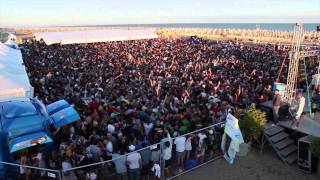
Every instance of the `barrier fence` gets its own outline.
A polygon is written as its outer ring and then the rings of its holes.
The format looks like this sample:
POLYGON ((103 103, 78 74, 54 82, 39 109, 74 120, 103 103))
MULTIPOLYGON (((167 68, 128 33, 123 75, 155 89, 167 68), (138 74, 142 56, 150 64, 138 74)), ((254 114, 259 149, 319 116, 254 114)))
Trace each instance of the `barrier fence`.
POLYGON ((61 170, 56 170, 38 167, 31 166, 18 164, 0 161, 0 180, 3 179, 10 180, 10 179, 14 180, 19 179, 28 179, 26 180, 33 179, 40 179, 38 180, 44 179, 42 180, 49 179, 55 179, 62 180, 63 178, 61 170))
POLYGON ((164 139, 159 143, 138 149, 130 153, 121 155, 113 153, 109 160, 71 168, 65 168, 61 170, 56 170, 4 162, 0 162, 0 170, 3 169, 3 172, 0 171, 0 177, 7 177, 4 179, 57 179, 62 180, 66 179, 71 180, 91 180, 98 179, 113 180, 115 179, 120 180, 135 179, 139 180, 166 179, 173 179, 196 168, 222 157, 222 154, 220 150, 221 139, 224 129, 224 122, 222 122, 179 136, 170 138, 168 137, 164 139), (125 162, 130 158, 127 158, 137 156, 137 153, 140 154, 141 160, 141 164, 138 168, 130 169, 132 167, 125 162))
POLYGON ((75 177, 79 179, 91 178, 94 179, 117 179, 121 180, 128 179, 171 179, 195 168, 203 164, 221 157, 220 146, 224 122, 222 122, 191 132, 178 137, 163 140, 159 143, 145 147, 124 155, 120 155, 107 161, 99 162, 92 164, 71 168, 66 170, 62 170, 63 178, 67 179, 71 179, 75 177), (142 159, 142 166, 137 169, 130 169, 125 163, 129 155, 139 153, 142 159), (182 152, 176 152, 180 150, 177 146, 184 138, 187 143, 183 143, 183 145, 186 149, 182 152), (124 171, 119 171, 122 162, 122 167, 127 167, 124 171), (172 146, 169 145, 165 142, 170 142, 172 146), (167 155, 169 151, 171 154, 167 155))

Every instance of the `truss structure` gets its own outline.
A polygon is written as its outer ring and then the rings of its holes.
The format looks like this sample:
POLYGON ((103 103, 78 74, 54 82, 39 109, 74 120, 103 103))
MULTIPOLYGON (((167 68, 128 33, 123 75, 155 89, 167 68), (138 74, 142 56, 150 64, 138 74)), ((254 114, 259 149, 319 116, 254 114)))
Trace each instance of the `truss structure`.
POLYGON ((289 103, 290 105, 291 103, 295 96, 295 92, 297 83, 298 67, 299 67, 300 53, 301 44, 303 40, 304 36, 303 35, 303 29, 302 24, 297 23, 295 27, 294 28, 293 37, 290 54, 289 55, 290 62, 289 63, 289 67, 288 74, 287 78, 286 91, 283 98, 284 101, 289 103))
POLYGON ((291 104, 293 99, 294 99, 296 90, 299 64, 299 61, 305 59, 303 58, 314 56, 318 56, 319 58, 319 50, 303 51, 302 48, 301 44, 303 43, 304 35, 303 28, 302 24, 298 23, 297 23, 294 28, 293 37, 291 46, 291 50, 289 53, 289 60, 290 58, 288 74, 287 78, 286 91, 284 95, 283 100, 288 103, 291 104))

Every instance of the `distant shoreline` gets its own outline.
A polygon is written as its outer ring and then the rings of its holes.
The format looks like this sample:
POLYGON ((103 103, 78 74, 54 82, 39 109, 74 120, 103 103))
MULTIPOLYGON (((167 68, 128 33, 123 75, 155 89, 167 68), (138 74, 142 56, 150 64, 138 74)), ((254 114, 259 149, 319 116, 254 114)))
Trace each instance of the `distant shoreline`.
MULTIPOLYGON (((129 24, 107 25, 90 25, 68 26, 56 26, 59 27, 140 27, 161 28, 212 28, 217 29, 215 28, 236 29, 256 29, 257 25, 258 26, 262 29, 267 30, 288 30, 288 31, 292 30, 295 24, 296 23, 164 23, 162 24, 129 24)), ((304 29, 307 31, 311 31, 316 30, 316 26, 320 24, 320 23, 306 23, 302 25, 304 25, 304 29)))
MULTIPOLYGON (((44 29, 65 28, 199 28, 220 29, 218 28, 225 29, 255 29, 258 27, 264 30, 287 31, 292 31, 295 24, 296 23, 164 23, 160 24, 121 24, 99 25, 62 25, 42 27, 27 27, 5 28, 0 28, 1 29, 44 29)), ((320 21, 319 23, 307 23, 303 24, 305 32, 306 31, 315 31, 317 25, 320 25, 320 21)))
MULTIPOLYGON (((161 37, 172 38, 178 38, 192 36, 197 36, 205 39, 218 40, 235 40, 235 39, 246 42, 261 43, 283 43, 290 44, 293 34, 292 33, 295 23, 266 23, 262 24, 248 23, 229 23, 224 24, 220 23, 191 23, 187 24, 153 24, 133 25, 129 26, 125 25, 105 25, 93 26, 95 25, 87 26, 60 26, 54 27, 32 28, 0 29, 1 36, 0 37, 0 41, 5 41, 5 36, 11 33, 15 33, 20 43, 22 39, 28 39, 32 38, 34 33, 41 32, 55 32, 78 31, 96 30, 119 29, 126 29, 130 30, 139 29, 154 29, 161 37), (280 30, 284 28, 289 30, 280 30), (6 35, 3 35, 4 31, 6 35)), ((312 23, 307 24, 303 24, 305 31, 305 45, 320 45, 320 32, 316 33, 316 28, 319 24, 312 23), (310 31, 306 30, 311 28, 314 27, 314 30, 310 31)))

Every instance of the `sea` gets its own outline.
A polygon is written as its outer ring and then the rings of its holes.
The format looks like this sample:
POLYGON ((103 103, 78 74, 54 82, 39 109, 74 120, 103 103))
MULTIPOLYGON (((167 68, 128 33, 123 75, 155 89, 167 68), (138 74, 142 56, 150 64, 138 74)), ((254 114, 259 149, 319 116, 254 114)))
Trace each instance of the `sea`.
MULTIPOLYGON (((255 29, 258 27, 261 29, 265 30, 286 31, 291 31, 294 29, 295 23, 176 23, 174 24, 132 24, 110 25, 93 25, 75 26, 78 27, 93 27, 91 26, 98 27, 122 27, 120 28, 126 27, 130 28, 131 27, 154 28, 208 28, 219 29, 217 28, 226 29, 255 29)), ((303 29, 306 31, 316 31, 318 25, 320 27, 320 23, 305 23, 307 24, 303 24, 303 29)))

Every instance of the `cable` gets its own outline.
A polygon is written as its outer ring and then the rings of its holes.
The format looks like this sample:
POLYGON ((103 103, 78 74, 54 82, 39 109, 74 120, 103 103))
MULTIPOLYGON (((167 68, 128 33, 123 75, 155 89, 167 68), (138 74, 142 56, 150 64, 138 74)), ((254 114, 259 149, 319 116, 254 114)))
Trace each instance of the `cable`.
POLYGON ((305 59, 307 58, 303 58, 304 65, 304 69, 305 73, 304 71, 306 77, 307 93, 308 106, 309 116, 312 122, 311 125, 311 135, 314 135, 314 120, 312 118, 311 102, 311 101, 309 89, 308 76, 306 68, 306 61, 305 59))

